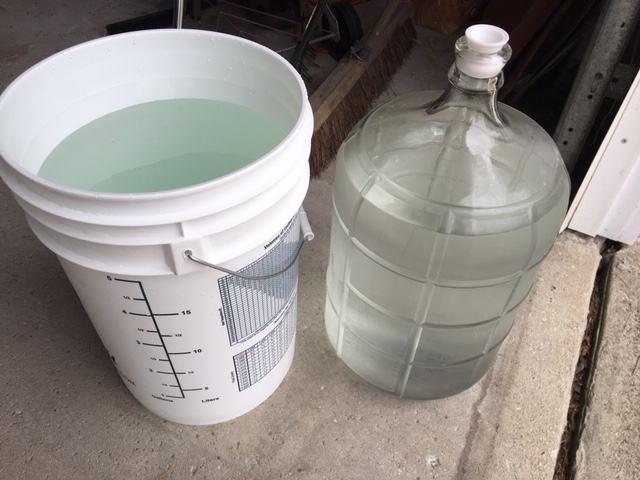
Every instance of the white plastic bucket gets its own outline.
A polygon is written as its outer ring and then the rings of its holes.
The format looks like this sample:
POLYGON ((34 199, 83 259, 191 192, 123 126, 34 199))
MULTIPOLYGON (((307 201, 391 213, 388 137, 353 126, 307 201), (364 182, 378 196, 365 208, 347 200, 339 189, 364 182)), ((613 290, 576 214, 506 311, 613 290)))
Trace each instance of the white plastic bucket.
POLYGON ((21 75, 0 96, 0 174, 24 210, 34 234, 57 255, 124 383, 143 406, 164 419, 184 424, 213 424, 234 418, 258 406, 278 387, 288 371, 293 356, 296 318, 297 262, 283 273, 265 280, 248 280, 204 266, 188 258, 185 252, 211 263, 252 276, 276 272, 295 258, 300 240, 300 208, 309 183, 308 159, 314 119, 301 78, 281 56, 250 41, 217 33, 188 30, 154 30, 107 37, 81 44, 48 58, 21 75), (252 108, 278 123, 288 134, 278 146, 249 165, 217 179, 189 187, 152 193, 132 194, 98 193, 59 186, 36 175, 51 150, 77 128, 106 114, 139 103, 172 98, 196 98, 221 100, 252 108))

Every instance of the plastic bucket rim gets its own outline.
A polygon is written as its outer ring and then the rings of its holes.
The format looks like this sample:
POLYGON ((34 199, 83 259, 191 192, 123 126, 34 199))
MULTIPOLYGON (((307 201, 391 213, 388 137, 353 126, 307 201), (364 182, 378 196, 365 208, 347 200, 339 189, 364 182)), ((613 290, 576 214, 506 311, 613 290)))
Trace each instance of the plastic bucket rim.
POLYGON ((299 74, 289 62, 272 50, 256 42, 225 33, 194 29, 175 29, 167 28, 121 33, 89 40, 72 46, 48 56, 30 67, 15 78, 0 94, 0 109, 15 88, 19 88, 20 80, 54 61, 79 49, 86 48, 95 43, 104 43, 108 39, 130 37, 150 37, 156 35, 185 35, 215 37, 220 37, 239 44, 250 45, 265 55, 277 60, 292 76, 300 89, 300 105, 298 117, 292 127, 281 141, 273 148, 247 165, 222 176, 199 183, 178 188, 151 192, 127 193, 96 192, 62 185, 42 178, 11 159, 0 142, 0 162, 15 170, 18 174, 49 190, 79 199, 90 199, 95 200, 140 202, 163 198, 175 198, 207 190, 216 184, 221 185, 231 182, 249 173, 259 167, 288 146, 303 128, 308 111, 306 107, 307 91, 303 81, 299 74))

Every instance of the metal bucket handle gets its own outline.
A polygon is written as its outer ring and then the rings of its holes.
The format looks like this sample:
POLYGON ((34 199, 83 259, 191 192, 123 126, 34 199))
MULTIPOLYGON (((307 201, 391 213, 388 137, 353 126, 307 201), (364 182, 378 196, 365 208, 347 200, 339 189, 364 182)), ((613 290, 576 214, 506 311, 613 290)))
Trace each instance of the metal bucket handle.
POLYGON ((193 255, 193 251, 189 248, 183 252, 188 259, 207 267, 247 280, 265 280, 273 278, 280 275, 290 269, 296 262, 305 243, 313 240, 314 234, 312 230, 306 213, 303 207, 300 207, 299 212, 300 226, 303 238, 299 243, 298 246, 291 259, 286 266, 277 272, 271 274, 255 276, 245 275, 239 272, 227 269, 219 265, 213 264, 197 257, 193 255))

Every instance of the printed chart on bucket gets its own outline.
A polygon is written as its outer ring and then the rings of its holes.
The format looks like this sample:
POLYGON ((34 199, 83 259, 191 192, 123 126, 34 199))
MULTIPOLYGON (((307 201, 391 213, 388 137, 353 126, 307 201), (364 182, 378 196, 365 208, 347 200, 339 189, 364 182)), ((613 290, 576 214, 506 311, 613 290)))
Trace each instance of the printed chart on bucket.
MULTIPOLYGON (((221 314, 227 327, 230 344, 235 345, 251 338, 272 323, 276 324, 272 331, 260 341, 234 356, 234 362, 239 390, 244 390, 263 378, 283 357, 294 338, 296 326, 297 264, 275 277, 265 279, 255 278, 245 278, 235 275, 228 275, 218 280, 222 303, 221 314)), ((278 242, 266 255, 237 272, 247 277, 260 277, 281 270, 296 253, 299 228, 293 218, 278 238, 278 242)))
MULTIPOLYGON (((109 288, 119 301, 114 304, 133 336, 135 349, 109 348, 110 356, 120 375, 133 393, 143 384, 145 393, 158 400, 170 403, 190 399, 202 403, 218 402, 245 391, 266 377, 286 357, 290 361, 292 344, 295 336, 298 264, 297 258, 290 268, 285 268, 298 253, 300 225, 296 214, 277 236, 261 247, 266 253, 234 273, 203 277, 186 275, 184 288, 174 284, 170 291, 150 280, 129 278, 115 275, 107 275, 109 288), (206 302, 193 299, 203 291, 210 292, 206 302), (135 363, 139 367, 133 370, 124 367, 135 363)), ((105 344, 114 345, 105 338, 105 344)))

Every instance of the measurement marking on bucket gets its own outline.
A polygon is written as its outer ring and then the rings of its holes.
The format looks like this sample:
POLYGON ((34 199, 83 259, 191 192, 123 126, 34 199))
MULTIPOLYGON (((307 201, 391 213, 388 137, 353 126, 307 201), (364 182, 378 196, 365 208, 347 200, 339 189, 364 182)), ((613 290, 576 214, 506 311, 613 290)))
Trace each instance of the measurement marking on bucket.
POLYGON ((198 348, 192 351, 179 351, 171 352, 164 339, 174 338, 174 334, 163 334, 158 323, 157 319, 161 317, 174 317, 191 314, 190 310, 179 312, 158 313, 153 311, 143 285, 141 281, 116 278, 109 278, 115 281, 122 282, 137 286, 139 290, 135 296, 124 296, 125 299, 137 302, 145 307, 147 312, 123 310, 123 313, 136 317, 140 317, 147 318, 153 322, 153 328, 138 328, 139 333, 150 334, 158 339, 143 341, 137 339, 137 343, 142 346, 149 347, 163 351, 166 358, 151 356, 151 360, 164 362, 168 368, 159 369, 149 368, 149 372, 158 374, 164 376, 173 376, 176 382, 160 382, 162 387, 180 390, 177 394, 161 393, 162 397, 182 399, 186 398, 185 393, 206 390, 206 387, 188 388, 184 388, 180 380, 180 376, 186 375, 195 372, 178 371, 172 360, 172 356, 179 356, 190 355, 196 352, 200 353, 202 350, 198 348))

